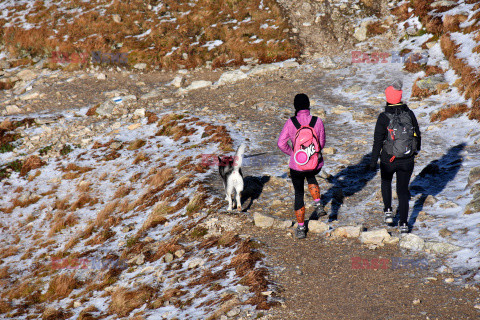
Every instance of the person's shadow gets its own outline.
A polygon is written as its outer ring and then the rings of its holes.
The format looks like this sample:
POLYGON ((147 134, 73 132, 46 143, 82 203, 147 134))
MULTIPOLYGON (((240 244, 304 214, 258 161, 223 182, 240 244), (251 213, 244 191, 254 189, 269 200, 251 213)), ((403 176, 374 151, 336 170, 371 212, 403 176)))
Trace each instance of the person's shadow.
MULTIPOLYGON (((334 176, 330 177, 328 181, 334 184, 321 197, 322 204, 325 205, 331 202, 331 212, 329 216, 329 221, 333 221, 338 219, 338 213, 340 208, 344 201, 345 197, 349 197, 362 190, 370 180, 375 177, 377 170, 369 171, 366 169, 371 160, 371 153, 367 153, 357 164, 351 165, 342 170, 334 176)), ((310 219, 315 220, 319 218, 315 216, 311 216, 310 219)))
POLYGON ((463 159, 461 152, 465 147, 466 143, 461 143, 449 149, 447 153, 440 158, 431 162, 426 166, 422 170, 413 180, 410 185, 410 192, 411 196, 421 195, 420 196, 413 205, 413 209, 408 222, 410 228, 412 228, 420 211, 422 211, 426 198, 430 195, 435 196, 444 190, 448 183, 454 179, 461 167, 463 159))

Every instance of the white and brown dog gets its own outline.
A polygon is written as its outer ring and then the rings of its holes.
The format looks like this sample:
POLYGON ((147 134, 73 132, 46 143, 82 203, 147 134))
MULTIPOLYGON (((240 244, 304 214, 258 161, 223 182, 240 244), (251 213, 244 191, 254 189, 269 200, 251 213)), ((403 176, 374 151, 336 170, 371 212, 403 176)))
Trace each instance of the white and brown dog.
POLYGON ((219 172, 223 182, 228 203, 228 211, 231 211, 233 203, 232 202, 233 192, 235 189, 236 197, 235 205, 240 212, 242 210, 241 207, 240 195, 243 190, 244 186, 243 175, 241 169, 242 161, 245 148, 245 144, 242 143, 238 148, 236 152, 234 157, 228 156, 218 157, 219 163, 219 172))

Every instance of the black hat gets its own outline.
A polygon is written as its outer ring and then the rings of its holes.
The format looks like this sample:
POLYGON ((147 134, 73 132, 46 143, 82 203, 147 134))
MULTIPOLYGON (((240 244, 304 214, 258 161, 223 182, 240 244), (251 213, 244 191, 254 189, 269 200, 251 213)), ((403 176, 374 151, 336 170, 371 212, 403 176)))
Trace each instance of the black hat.
POLYGON ((306 94, 300 93, 302 94, 297 94, 294 99, 294 105, 296 112, 296 113, 300 110, 310 109, 310 102, 308 97, 306 94))

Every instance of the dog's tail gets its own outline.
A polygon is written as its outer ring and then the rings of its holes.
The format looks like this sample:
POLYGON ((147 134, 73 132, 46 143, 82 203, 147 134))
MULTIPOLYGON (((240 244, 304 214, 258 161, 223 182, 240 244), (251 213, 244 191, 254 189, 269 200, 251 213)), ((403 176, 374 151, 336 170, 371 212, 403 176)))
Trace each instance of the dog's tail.
POLYGON ((242 143, 238 148, 235 154, 233 165, 233 169, 237 171, 241 168, 243 159, 243 155, 246 147, 244 143, 242 143))

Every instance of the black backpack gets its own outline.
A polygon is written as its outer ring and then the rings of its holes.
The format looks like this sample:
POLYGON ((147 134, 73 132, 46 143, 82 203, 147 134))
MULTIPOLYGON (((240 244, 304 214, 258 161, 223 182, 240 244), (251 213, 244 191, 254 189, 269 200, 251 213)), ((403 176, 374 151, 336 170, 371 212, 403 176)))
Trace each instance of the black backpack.
POLYGON ((389 124, 387 127, 387 138, 384 142, 383 148, 390 157, 390 162, 392 162, 396 159, 407 158, 412 156, 417 150, 417 140, 415 130, 412 119, 408 111, 402 111, 399 113, 385 113, 389 119, 389 124))

